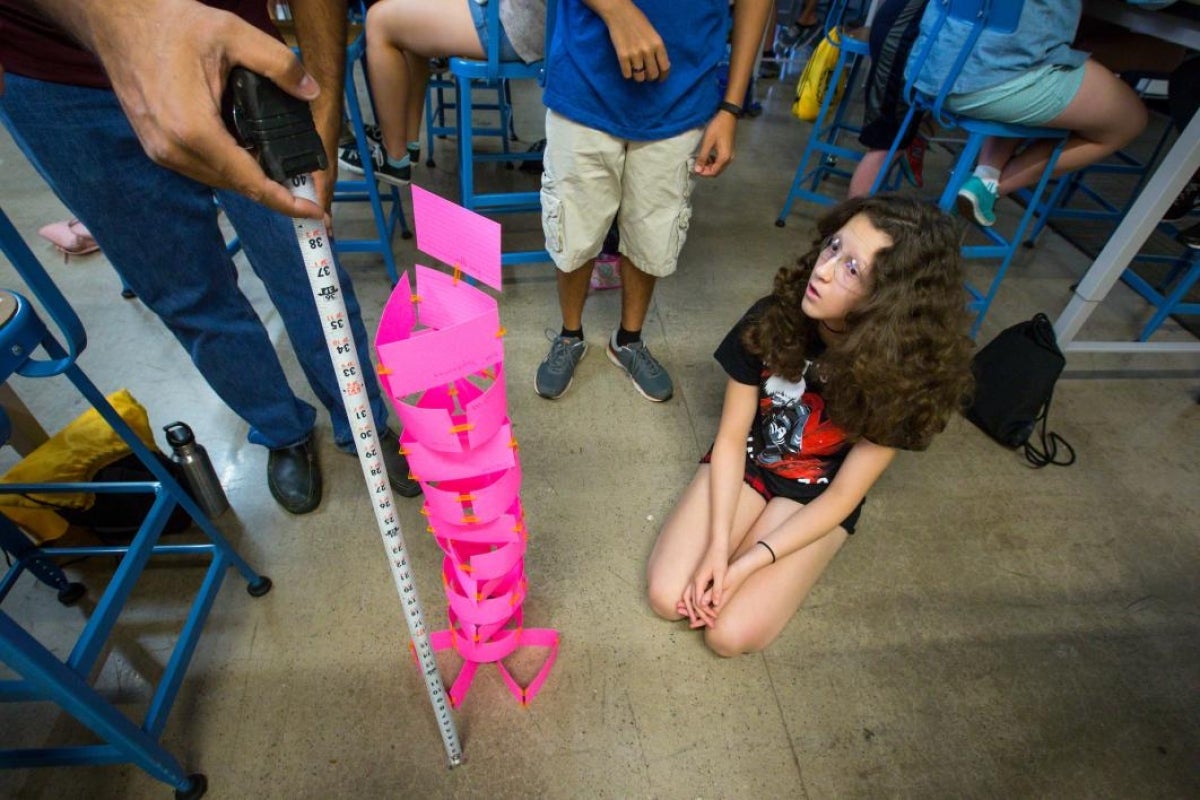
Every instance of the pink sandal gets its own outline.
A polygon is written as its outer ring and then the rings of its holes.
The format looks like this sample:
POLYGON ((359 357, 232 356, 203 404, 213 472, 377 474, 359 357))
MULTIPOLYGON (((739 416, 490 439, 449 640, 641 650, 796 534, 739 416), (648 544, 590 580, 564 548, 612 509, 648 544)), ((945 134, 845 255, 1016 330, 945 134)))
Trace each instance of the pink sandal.
POLYGON ((44 226, 38 231, 39 235, 51 242, 64 256, 65 261, 72 255, 78 256, 98 252, 100 248, 96 241, 85 226, 77 218, 65 221, 52 223, 44 226))

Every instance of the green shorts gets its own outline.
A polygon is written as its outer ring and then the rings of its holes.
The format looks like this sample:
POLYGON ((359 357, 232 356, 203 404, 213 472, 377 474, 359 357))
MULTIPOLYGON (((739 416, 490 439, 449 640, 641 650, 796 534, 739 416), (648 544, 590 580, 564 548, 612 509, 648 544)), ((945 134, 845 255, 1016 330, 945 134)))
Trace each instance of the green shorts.
POLYGON ((977 91, 948 97, 945 104, 948 110, 977 119, 1032 126, 1044 125, 1059 116, 1076 96, 1082 83, 1085 65, 1074 67, 1059 65, 1049 65, 1032 70, 1004 83, 977 91))

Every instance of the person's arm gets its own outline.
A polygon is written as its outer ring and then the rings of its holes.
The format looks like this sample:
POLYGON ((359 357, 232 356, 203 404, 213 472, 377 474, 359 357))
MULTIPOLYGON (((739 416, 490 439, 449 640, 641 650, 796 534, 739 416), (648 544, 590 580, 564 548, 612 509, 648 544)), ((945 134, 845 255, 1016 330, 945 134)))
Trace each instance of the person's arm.
POLYGON ((712 584, 714 597, 721 597, 729 562, 732 526, 745 472, 746 438, 757 412, 758 402, 758 386, 741 383, 731 378, 727 382, 721 417, 712 451, 710 467, 708 546, 705 555, 680 599, 680 611, 688 616, 692 628, 707 624, 712 620, 711 610, 698 602, 712 584))
POLYGON ((305 67, 316 80, 322 91, 312 103, 313 116, 327 155, 329 166, 323 175, 318 177, 318 186, 323 206, 327 212, 331 207, 334 184, 336 180, 337 152, 342 120, 347 21, 347 0, 290 0, 297 40, 305 67))
MULTIPOLYGON (((760 48, 771 7, 771 0, 735 0, 731 42, 731 51, 728 80, 723 101, 741 109, 749 85, 752 69, 760 48)), ((731 111, 718 110, 706 128, 697 152, 695 174, 706 177, 714 177, 720 174, 733 159, 737 117, 731 111)))
POLYGON ((607 28, 624 77, 639 82, 665 80, 669 72, 670 64, 665 44, 661 37, 640 9, 630 0, 582 0, 585 5, 602 18, 607 28))
MULTIPOLYGON (((781 559, 829 534, 850 515, 894 458, 897 450, 862 440, 854 445, 827 489, 811 501, 800 508, 777 527, 758 539, 766 542, 777 559, 781 559)), ((727 572, 724 596, 718 602, 715 597, 702 599, 702 605, 710 606, 718 617, 722 607, 751 574, 773 562, 771 554, 765 547, 751 545, 730 566, 727 572)))
POLYGON ((321 88, 283 43, 236 16, 192 0, 30 0, 33 5, 98 57, 126 114, 147 155, 157 163, 209 185, 234 190, 289 216, 320 218, 323 211, 314 203, 294 198, 287 189, 267 177, 251 154, 239 146, 221 118, 221 100, 230 68, 240 65, 268 77, 285 91, 303 100, 314 100, 321 88))

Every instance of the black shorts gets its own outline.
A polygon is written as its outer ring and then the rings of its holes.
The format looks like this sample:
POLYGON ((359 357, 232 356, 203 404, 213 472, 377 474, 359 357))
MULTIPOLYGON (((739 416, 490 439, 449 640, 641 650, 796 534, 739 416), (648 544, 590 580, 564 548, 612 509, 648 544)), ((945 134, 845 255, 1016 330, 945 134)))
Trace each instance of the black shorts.
MULTIPOLYGON (((812 494, 800 494, 789 489, 794 484, 783 479, 764 469, 750 458, 746 458, 743 481, 767 502, 776 497, 783 497, 803 505, 819 495, 819 491, 812 494)), ((849 535, 853 535, 865 501, 865 497, 840 525, 849 535)), ((711 450, 701 458, 700 463, 711 464, 711 450)))

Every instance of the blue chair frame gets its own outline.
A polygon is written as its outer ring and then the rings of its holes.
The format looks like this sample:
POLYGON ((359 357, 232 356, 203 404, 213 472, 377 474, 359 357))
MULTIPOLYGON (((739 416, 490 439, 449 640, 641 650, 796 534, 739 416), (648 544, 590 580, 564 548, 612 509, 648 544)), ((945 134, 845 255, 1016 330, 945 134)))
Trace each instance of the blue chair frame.
POLYGON ((833 0, 823 25, 825 39, 833 44, 832 35, 837 32, 838 59, 827 83, 831 87, 837 86, 849 69, 845 87, 837 107, 833 109, 834 91, 826 91, 797 167, 785 202, 775 222, 776 227, 783 227, 795 201, 801 199, 824 205, 833 205, 838 199, 818 192, 818 187, 826 179, 833 176, 849 179, 851 173, 837 166, 840 159, 854 163, 862 159, 860 149, 839 144, 842 135, 858 135, 862 128, 848 124, 846 117, 863 65, 870 56, 868 40, 848 36, 845 23, 849 0, 833 0))
MULTIPOLYGON (((459 161, 460 203, 466 208, 482 213, 516 213, 541 212, 540 191, 483 193, 476 192, 474 166, 476 162, 509 162, 541 159, 541 153, 517 153, 508 151, 507 146, 500 153, 477 153, 472 143, 477 134, 472 117, 474 88, 480 81, 485 83, 533 78, 545 86, 545 60, 532 63, 501 61, 499 55, 500 37, 492 34, 488 39, 487 57, 484 61, 455 57, 450 59, 449 68, 456 82, 457 98, 456 111, 459 161)), ((502 253, 501 265, 547 262, 551 260, 547 251, 543 249, 502 253)), ((485 6, 488 31, 501 31, 498 0, 494 0, 485 6)), ((557 9, 557 0, 547 0, 546 51, 548 55, 557 9)))
MULTIPOLYGON (((447 124, 447 112, 458 112, 457 96, 448 99, 448 93, 456 88, 456 81, 446 78, 444 71, 431 74, 426 89, 424 117, 427 146, 425 166, 436 167, 435 152, 435 139, 458 134, 457 124, 447 124)), ((494 136, 500 139, 503 152, 511 152, 510 142, 518 142, 512 110, 511 95, 511 86, 507 79, 495 82, 479 82, 475 89, 495 90, 496 102, 474 105, 474 111, 495 111, 499 117, 496 127, 474 127, 474 137, 494 136)))
POLYGON ((14 374, 35 378, 64 375, 126 443, 153 475, 153 481, 122 483, 0 484, 0 493, 151 493, 155 499, 144 521, 129 545, 85 547, 39 547, 26 540, 6 518, 0 526, 0 546, 16 559, 0 580, 0 603, 25 571, 59 591, 60 601, 70 604, 84 591, 66 580, 53 557, 117 556, 121 561, 65 661, 52 653, 8 614, 0 610, 0 659, 21 677, 0 682, 0 702, 51 701, 99 735, 104 744, 0 750, 0 768, 64 765, 132 763, 176 789, 176 798, 195 800, 203 795, 208 785, 204 774, 189 774, 158 742, 216 595, 230 566, 248 583, 248 592, 257 598, 270 591, 271 581, 253 570, 75 363, 87 343, 83 324, 4 213, 0 209, 0 247, 59 329, 62 341, 53 336, 26 299, 16 294, 17 312, 0 329, 0 381, 14 374), (98 693, 88 682, 119 615, 150 557, 158 555, 210 557, 209 565, 141 724, 136 724, 98 693), (207 538, 207 543, 163 545, 158 540, 175 506, 180 504, 207 538), (49 358, 33 358, 39 347, 49 358))
POLYGON ((344 85, 347 112, 364 172, 361 178, 339 178, 335 186, 334 202, 369 202, 377 237, 357 239, 334 237, 333 246, 336 253, 378 253, 383 259, 390 280, 393 285, 398 281, 398 272, 392 247, 392 242, 396 229, 400 229, 402 239, 412 239, 412 233, 406 220, 398 188, 389 184, 385 185, 390 203, 389 210, 385 213, 380 187, 376 179, 370 144, 367 137, 354 74, 354 64, 361 64, 364 76, 367 74, 365 60, 365 28, 347 45, 344 85))
MULTIPOLYGON (((993 227, 978 228, 991 244, 962 246, 963 259, 1001 260, 987 288, 980 289, 968 283, 965 287, 971 297, 967 307, 977 315, 969 333, 974 337, 978 332, 1014 257, 1048 184, 1069 133, 1065 130, 978 120, 948 111, 943 105, 968 57, 985 29, 1011 33, 1016 29, 1024 4, 1022 0, 932 0, 930 6, 942 9, 919 52, 911 54, 904 93, 910 109, 900 127, 901 134, 891 144, 885 163, 891 163, 899 149, 902 136, 918 113, 931 112, 943 128, 956 128, 966 132, 967 138, 938 203, 943 212, 954 211, 958 191, 970 176, 984 141, 990 137, 1056 140, 1056 145, 1016 227, 1007 238, 993 227), (929 96, 914 87, 915 78, 936 46, 940 34, 949 19, 969 23, 972 27, 937 95, 929 96)), ((872 195, 879 190, 883 177, 882 171, 871 190, 872 195)))

